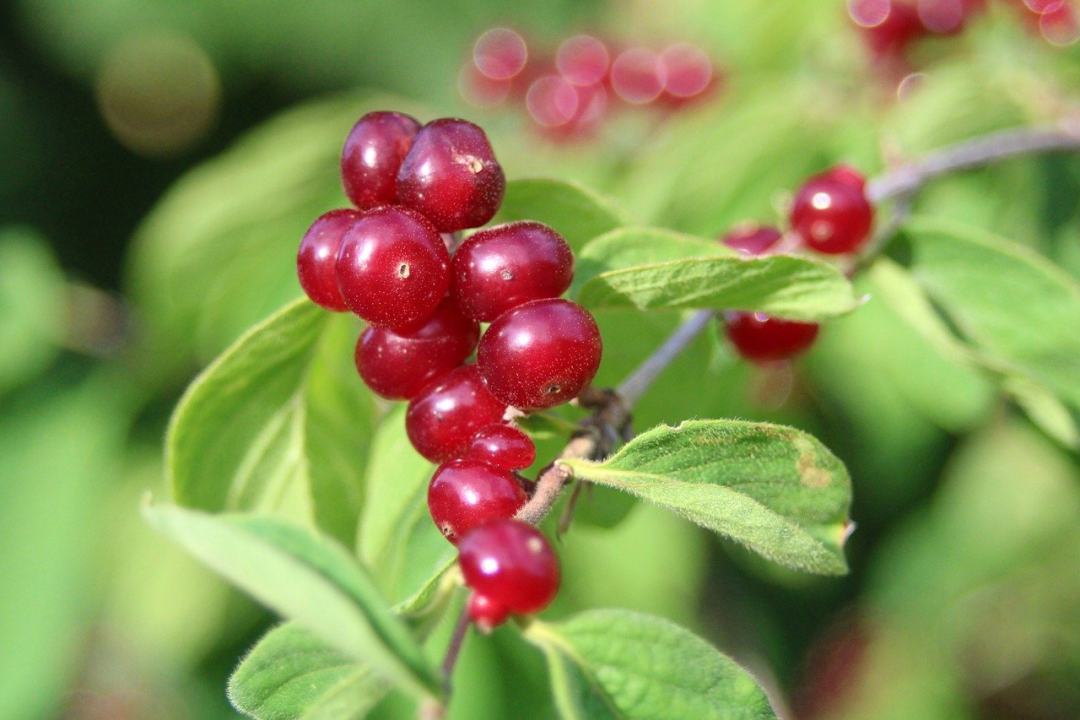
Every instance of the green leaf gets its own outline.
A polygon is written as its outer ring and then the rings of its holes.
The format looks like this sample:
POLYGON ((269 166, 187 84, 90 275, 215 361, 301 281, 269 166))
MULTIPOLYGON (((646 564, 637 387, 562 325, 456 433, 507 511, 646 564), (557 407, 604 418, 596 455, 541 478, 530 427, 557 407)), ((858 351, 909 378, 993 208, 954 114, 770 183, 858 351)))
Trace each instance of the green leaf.
POLYGON ((413 693, 437 695, 441 692, 438 675, 405 625, 394 615, 366 572, 339 546, 291 524, 265 517, 246 515, 215 516, 171 506, 145 506, 143 511, 151 525, 184 547, 199 560, 278 613, 303 625, 325 642, 353 659, 365 661, 382 677, 413 693))
POLYGON ((1014 376, 1005 379, 1003 386, 1006 392, 1038 427, 1049 436, 1069 448, 1080 449, 1080 428, 1074 415, 1055 396, 1033 382, 1023 377, 1014 376))
POLYGON ((314 524, 341 540, 352 543, 362 498, 362 460, 369 438, 374 409, 373 398, 356 375, 350 359, 357 327, 353 318, 329 313, 300 298, 250 330, 200 375, 185 393, 174 413, 167 434, 167 474, 174 497, 179 504, 208 511, 239 510, 271 511, 314 524))
POLYGON ((845 466, 814 437, 786 426, 730 420, 687 421, 675 427, 660 425, 638 436, 606 461, 564 460, 577 477, 624 491, 678 513, 697 524, 731 538, 771 560, 796 569, 823 574, 843 574, 847 569, 842 547, 848 527, 848 510, 851 499, 850 481, 845 466))
POLYGON ((765 694, 748 672, 697 636, 667 620, 623 610, 595 610, 580 614, 564 622, 549 624, 535 621, 524 631, 527 638, 542 649, 548 661, 556 707, 564 720, 651 720, 658 717, 667 720, 751 720, 775 718, 765 694))
POLYGON ((589 308, 635 308, 641 310, 696 308, 727 309, 767 312, 776 316, 799 320, 817 320, 849 312, 858 305, 850 284, 836 268, 824 262, 793 256, 781 255, 762 258, 746 258, 717 253, 714 249, 701 247, 697 257, 685 257, 686 252, 693 252, 699 247, 692 240, 675 235, 645 231, 624 250, 615 239, 602 238, 596 249, 588 253, 589 269, 620 262, 644 252, 666 259, 601 271, 585 281, 578 292, 577 301, 589 308))
POLYGON ((576 295, 579 289, 590 279, 603 272, 647 264, 691 258, 714 256, 734 257, 734 253, 720 243, 693 236, 659 228, 644 228, 632 227, 615 229, 593 239, 579 252, 575 261, 574 285, 571 293, 576 295))
POLYGON ((19 384, 44 368, 56 353, 63 332, 64 318, 64 277, 45 240, 32 231, 21 228, 5 228, 0 233, 0 308, 0 346, 5 350, 0 356, 0 393, 19 384))
POLYGON ((361 559, 370 568, 380 587, 392 602, 399 602, 414 594, 454 557, 453 549, 431 521, 426 501, 427 488, 435 467, 413 450, 405 430, 405 409, 402 405, 389 413, 375 432, 365 473, 367 496, 360 520, 357 546, 361 559))
POLYGON ((5 584, 0 594, 0 634, 4 645, 0 657, 0 718, 50 718, 62 716, 70 693, 85 668, 83 659, 103 588, 101 560, 107 555, 103 536, 111 531, 115 509, 109 505, 110 494, 120 469, 133 404, 120 375, 100 371, 75 383, 62 379, 63 373, 50 373, 30 387, 6 397, 0 417, 0 576, 5 584))
POLYGON ((329 646, 317 636, 298 624, 290 622, 276 627, 264 635, 241 662, 230 678, 227 690, 229 700, 236 709, 257 720, 360 720, 385 696, 390 687, 372 672, 368 665, 356 663, 353 658, 329 646))
POLYGON ((934 302, 944 311, 966 342, 1002 373, 1023 376, 1057 395, 1074 407, 1080 406, 1080 288, 1076 281, 1037 253, 982 232, 944 222, 922 218, 910 221, 904 230, 913 251, 912 274, 934 302))
POLYGON ((552 179, 536 178, 512 180, 508 182, 505 196, 495 222, 504 222, 523 220, 535 220, 549 225, 562 235, 575 252, 582 248, 589 240, 624 224, 621 213, 610 200, 576 183, 552 179))

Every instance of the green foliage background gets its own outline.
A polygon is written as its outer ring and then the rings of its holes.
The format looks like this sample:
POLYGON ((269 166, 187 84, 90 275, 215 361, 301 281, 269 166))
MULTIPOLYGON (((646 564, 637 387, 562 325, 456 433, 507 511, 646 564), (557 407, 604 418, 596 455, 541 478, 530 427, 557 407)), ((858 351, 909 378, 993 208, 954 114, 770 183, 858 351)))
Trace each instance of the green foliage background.
MULTIPOLYGON (((923 82, 903 100, 870 71, 839 0, 691 0, 623 2, 452 0, 189 1, 16 0, 0 11, 0 469, 0 718, 235 718, 223 692, 232 666, 276 620, 149 529, 137 511, 145 489, 166 498, 163 442, 170 413, 188 382, 246 330, 298 295, 292 262, 298 238, 316 213, 343 204, 335 163, 344 132, 367 109, 393 107, 427 118, 460 113, 485 125, 510 179, 551 177, 579 187, 522 182, 502 213, 551 221, 579 249, 578 297, 594 302, 607 346, 598 384, 615 384, 678 323, 678 308, 700 301, 646 293, 655 276, 610 279, 621 267, 686 258, 685 247, 744 219, 775 220, 786 194, 808 173, 842 160, 874 173, 892 162, 995 129, 1048 121, 1077 103, 1080 49, 1053 49, 1022 31, 1002 3, 960 38, 928 42, 917 50, 923 82), (670 119, 653 130, 642 116, 623 116, 592 145, 556 149, 534 137, 515 113, 475 111, 457 99, 454 77, 473 37, 496 23, 511 23, 548 45, 582 28, 659 44, 676 38, 699 42, 724 63, 728 84, 719 102, 670 119), (117 45, 148 33, 167 33, 199 47, 221 84, 217 121, 198 143, 165 157, 139 155, 110 136, 95 99, 102 66, 117 45)), ((788 377, 764 376, 738 361, 714 332, 706 333, 665 373, 634 414, 638 429, 694 417, 777 421, 813 433, 848 466, 858 529, 846 545, 848 576, 819 578, 783 569, 653 506, 626 507, 606 488, 586 500, 581 521, 560 546, 566 584, 546 623, 524 639, 508 629, 466 644, 451 717, 551 717, 570 695, 549 694, 544 660, 561 657, 552 636, 626 618, 569 615, 597 607, 619 607, 676 620, 739 661, 803 716, 858 718, 1080 717, 1080 469, 1076 420, 1080 391, 1080 158, 1059 156, 1015 161, 934 183, 916 201, 917 219, 854 287, 870 301, 827 324, 819 343, 788 377)), ((195 425, 219 451, 181 459, 241 490, 238 507, 279 508, 356 546, 382 592, 401 602, 447 557, 415 502, 429 467, 405 454, 397 413, 385 416, 348 368, 352 321, 311 317, 296 325, 302 359, 290 376, 261 384, 240 361, 232 369, 252 387, 195 388, 224 403, 247 397, 260 414, 250 426, 232 426, 213 411, 195 425), (341 512, 328 517, 280 492, 302 476, 341 512), (275 451, 286 430, 322 461, 316 469, 286 465, 275 451), (247 433, 267 440, 265 457, 240 456, 247 433), (368 463, 334 457, 339 442, 351 442, 368 463)), ((409 699, 392 692, 376 706, 374 717, 412 717, 409 699)), ((424 652, 437 654, 450 629, 431 627, 424 652)), ((842 311, 845 299, 816 295, 823 315, 842 311)), ((192 496, 199 508, 224 510, 230 498, 192 496)), ((280 642, 311 642, 287 624, 273 636, 280 642)), ((805 297, 779 297, 772 309, 808 307, 805 297)), ((341 658, 327 654, 327 680, 340 681, 341 658)), ((360 697, 372 678, 349 675, 347 686, 360 697)), ((708 271, 722 284, 727 261, 719 255, 708 271)))

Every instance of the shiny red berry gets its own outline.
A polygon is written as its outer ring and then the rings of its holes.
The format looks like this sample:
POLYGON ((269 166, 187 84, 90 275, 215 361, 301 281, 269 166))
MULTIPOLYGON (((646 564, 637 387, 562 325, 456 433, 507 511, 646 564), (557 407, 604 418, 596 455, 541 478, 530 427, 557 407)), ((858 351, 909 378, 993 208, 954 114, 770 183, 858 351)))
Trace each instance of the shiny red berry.
POLYGON ((401 164, 411 146, 413 138, 421 127, 418 121, 408 115, 395 112, 380 111, 366 114, 353 126, 345 141, 340 162, 343 187, 350 200, 360 209, 367 209, 394 202, 396 195, 396 177, 401 164))
POLYGON ((735 227, 722 237, 722 243, 748 256, 759 256, 767 254, 778 245, 782 238, 781 232, 773 226, 748 224, 735 227))
POLYGON ((483 129, 465 120, 445 118, 428 123, 418 132, 397 176, 397 201, 416 210, 432 221, 440 232, 450 232, 483 225, 492 218, 500 206, 505 189, 505 178, 483 129))
POLYGON ((902 55, 912 42, 927 34, 915 6, 909 3, 886 0, 853 0, 849 4, 849 13, 855 23, 861 27, 864 40, 872 55, 880 59, 893 59, 902 55))
POLYGON ((761 313, 748 313, 739 312, 726 314, 725 319, 726 334, 741 356, 754 362, 763 363, 787 359, 807 350, 814 342, 819 332, 819 325, 814 323, 805 323, 773 318, 761 313))
POLYGON ((433 520, 445 537, 455 544, 472 529, 492 521, 512 518, 517 511, 528 499, 520 481, 514 473, 476 460, 453 460, 441 465, 434 474, 428 488, 428 507, 433 520))
POLYGON ((560 582, 559 563, 546 538, 533 526, 517 520, 499 520, 476 528, 463 537, 459 544, 459 562, 466 585, 485 598, 485 604, 504 609, 515 614, 530 614, 542 610, 555 598, 560 582))
POLYGON ((811 249, 827 254, 842 254, 856 251, 868 239, 873 220, 873 209, 861 188, 854 187, 851 176, 831 177, 826 173, 809 179, 796 193, 790 215, 791 226, 811 249))
POLYGON ((409 328, 427 320, 446 295, 450 282, 449 255, 440 234, 419 214, 403 208, 387 206, 366 212, 353 224, 343 238, 336 264, 337 283, 343 297, 350 310, 376 327, 409 328))
POLYGON ((510 613, 509 609, 485 596, 474 592, 470 596, 468 601, 467 610, 470 618, 481 631, 489 631, 505 622, 510 613))
POLYGON ((559 297, 569 286, 573 277, 573 253, 561 236, 549 227, 538 222, 524 221, 497 226, 477 232, 462 244, 455 254, 452 264, 454 294, 460 307, 466 315, 482 321, 492 321, 504 311, 532 300, 559 297))
POLYGON ((473 64, 481 75, 494 80, 511 80, 523 71, 528 61, 528 49, 524 38, 513 29, 502 27, 495 27, 486 31, 476 39, 473 49, 473 64))
POLYGON ((410 399, 419 393, 427 384, 462 364, 472 352, 479 338, 479 324, 463 316, 453 301, 448 298, 436 310, 430 319, 418 328, 407 332, 399 332, 386 328, 366 328, 356 344, 355 361, 359 373, 367 385, 378 394, 388 399, 410 399))
POLYGON ((297 257, 297 270, 300 284, 311 301, 331 311, 344 311, 348 309, 338 287, 335 271, 336 260, 344 234, 360 216, 358 212, 346 209, 328 211, 317 219, 306 232, 301 241, 297 257))
POLYGON ((504 424, 495 424, 482 429, 473 437, 464 456, 465 459, 481 461, 505 470, 519 470, 529 467, 535 461, 536 455, 535 445, 529 436, 516 427, 504 424))
POLYGON ((501 314, 490 326, 480 341, 477 364, 491 393, 502 401, 522 410, 533 410, 555 406, 574 398, 593 378, 600 364, 602 344, 599 328, 589 312, 572 302, 559 299, 531 301, 501 314))
POLYGON ((487 426, 501 422, 507 405, 496 399, 487 389, 475 365, 465 365, 454 370, 426 387, 410 402, 406 417, 406 430, 412 444, 421 455, 433 462, 443 462, 463 455, 477 431, 487 426))
POLYGON ((698 97, 705 93, 712 85, 714 72, 713 62, 701 48, 688 43, 676 43, 664 49, 660 54, 660 62, 663 68, 662 74, 665 80, 664 92, 671 99, 684 102, 698 97))

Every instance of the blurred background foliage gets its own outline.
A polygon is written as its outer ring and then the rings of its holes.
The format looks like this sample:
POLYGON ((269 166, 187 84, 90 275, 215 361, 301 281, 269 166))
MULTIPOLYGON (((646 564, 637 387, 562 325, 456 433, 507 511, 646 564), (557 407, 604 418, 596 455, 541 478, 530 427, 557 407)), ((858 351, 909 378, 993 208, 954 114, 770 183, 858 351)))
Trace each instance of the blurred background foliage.
MULTIPOLYGON (((920 73, 900 88, 874 73, 839 0, 641 1, 351 0, 281 1, 11 0, 0 10, 0 440, 0 718, 232 718, 222 690, 228 671, 272 619, 145 528, 135 509, 146 488, 162 495, 161 437, 170 411, 188 379, 250 325, 298 294, 292 262, 299 236, 317 213, 344 204, 335 164, 346 129, 365 110, 388 107, 430 117, 462 114, 485 125, 509 177, 550 176, 582 183, 609 196, 627 220, 713 237, 740 220, 773 221, 793 186, 828 163, 848 161, 871 173, 944 144, 996 129, 1049 120, 1076 106, 1080 48, 1053 48, 1023 30, 1006 7, 995 5, 962 36, 929 41, 917 50, 920 73), (556 145, 538 137, 512 112, 468 108, 456 94, 456 73, 478 33, 502 23, 549 47, 579 30, 658 45, 680 39, 701 44, 723 68, 726 86, 717 100, 659 121, 648 114, 620 119, 587 144, 556 145)), ((714 332, 701 336, 640 404, 637 427, 695 416, 769 418, 817 433, 852 469, 858 530, 848 545, 853 571, 844 579, 817 579, 777 570, 650 507, 637 507, 612 529, 611 496, 597 491, 561 548, 567 582, 555 612, 609 604, 660 613, 702 633, 757 673, 799 717, 952 718, 1080 718, 1080 475, 1071 410, 1049 408, 1063 430, 1051 438, 1032 425, 984 375, 928 342, 877 296, 889 276, 874 272, 858 280, 870 303, 826 328, 816 349, 792 370, 764 373, 737 361, 714 332)), ((937 182, 918 198, 917 211, 981 228, 1028 246, 1080 278, 1080 158, 1059 156, 1015 161, 937 182)), ((502 630, 490 642, 470 641, 458 677, 454 717, 550 717, 540 658, 502 630)), ((607 348, 598 384, 616 383, 679 319, 673 315, 599 314, 607 348)), ((376 714, 401 718, 401 699, 390 696, 376 714)))

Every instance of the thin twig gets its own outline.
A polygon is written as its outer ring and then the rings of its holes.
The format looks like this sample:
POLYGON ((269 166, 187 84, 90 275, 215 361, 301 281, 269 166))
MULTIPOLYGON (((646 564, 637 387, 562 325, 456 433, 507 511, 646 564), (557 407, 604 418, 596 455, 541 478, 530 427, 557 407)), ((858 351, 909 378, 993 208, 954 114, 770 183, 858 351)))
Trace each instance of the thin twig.
POLYGON ((699 310, 675 330, 662 345, 640 364, 617 388, 617 393, 629 407, 636 404, 663 370, 706 328, 714 313, 710 310, 699 310))
POLYGON ((470 623, 467 606, 462 609, 455 625, 454 630, 445 654, 441 667, 444 690, 447 697, 452 693, 452 679, 453 671, 461 651, 470 623))
POLYGON ((875 203, 914 193, 930 181, 943 175, 981 167, 1014 156, 1053 152, 1080 150, 1080 121, 1074 118, 1043 127, 1011 129, 983 136, 930 153, 916 161, 897 167, 868 182, 866 191, 868 199, 875 203))

